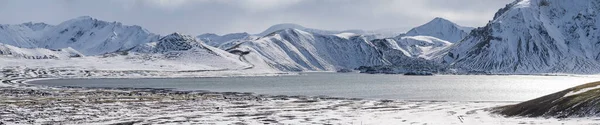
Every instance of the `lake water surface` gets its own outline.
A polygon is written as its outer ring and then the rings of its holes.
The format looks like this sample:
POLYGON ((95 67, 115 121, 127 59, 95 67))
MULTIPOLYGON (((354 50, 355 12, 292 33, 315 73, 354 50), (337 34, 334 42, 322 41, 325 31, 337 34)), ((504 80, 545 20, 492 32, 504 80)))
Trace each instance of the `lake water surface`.
POLYGON ((589 82, 600 81, 600 77, 576 76, 471 76, 464 75, 458 76, 414 76, 392 75, 380 75, 349 73, 304 73, 300 75, 290 76, 266 77, 239 77, 217 78, 183 78, 161 79, 63 79, 35 81, 29 83, 51 86, 107 87, 159 88, 172 88, 182 90, 205 90, 219 92, 252 92, 260 94, 281 95, 302 95, 315 96, 322 95, 338 97, 345 97, 375 99, 427 100, 464 101, 523 101, 535 98, 589 82))

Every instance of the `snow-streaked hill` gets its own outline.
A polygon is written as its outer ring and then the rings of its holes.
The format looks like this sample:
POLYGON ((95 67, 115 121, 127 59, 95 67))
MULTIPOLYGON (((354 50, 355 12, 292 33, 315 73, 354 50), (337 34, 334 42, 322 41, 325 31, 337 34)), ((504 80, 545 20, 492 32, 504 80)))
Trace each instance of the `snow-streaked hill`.
POLYGON ((469 27, 460 26, 448 20, 441 18, 438 17, 427 23, 409 30, 405 35, 408 36, 430 36, 447 41, 454 43, 458 42, 469 34, 473 28, 469 27))
POLYGON ((517 0, 496 13, 494 20, 484 27, 476 29, 460 43, 459 43, 449 51, 443 60, 448 63, 458 68, 477 71, 488 71, 498 73, 600 73, 600 51, 599 47, 600 35, 600 15, 600 1, 594 0, 575 0, 571 1, 563 0, 517 0))
POLYGON ((196 38, 211 46, 223 49, 227 49, 233 45, 238 44, 242 42, 250 40, 254 40, 258 38, 258 36, 253 35, 246 33, 234 33, 228 34, 221 36, 215 34, 209 33, 205 34, 204 34, 196 36, 196 38))
POLYGON ((190 64, 200 65, 204 65, 221 69, 237 69, 252 68, 252 65, 242 61, 239 56, 211 46, 206 45, 203 43, 198 41, 194 38, 188 35, 183 35, 178 33, 174 33, 161 38, 158 42, 154 42, 143 44, 131 50, 135 55, 143 57, 151 57, 155 59, 171 60, 185 63, 190 64))
POLYGON ((244 76, 251 75, 267 75, 281 73, 280 71, 269 69, 257 69, 251 64, 245 62, 246 59, 239 56, 204 44, 189 35, 184 35, 176 33, 162 37, 159 41, 142 44, 128 51, 123 51, 95 56, 84 56, 76 58, 52 58, 48 59, 36 57, 45 57, 42 55, 55 53, 58 55, 64 55, 76 52, 72 49, 66 49, 55 51, 39 48, 31 49, 27 49, 9 46, 8 48, 0 46, 0 52, 6 54, 0 55, 0 68, 31 70, 42 72, 42 76, 48 72, 52 72, 59 75, 53 77, 86 77, 90 76, 97 77, 192 77, 244 76), (19 55, 34 55, 35 58, 14 56, 19 55))
POLYGON ((138 26, 127 26, 117 22, 108 22, 95 19, 87 16, 84 16, 61 23, 43 34, 43 35, 39 40, 38 47, 41 47, 50 49, 54 49, 70 47, 86 55, 96 55, 127 50, 141 44, 155 41, 160 37, 138 26))
POLYGON ((284 23, 285 24, 280 24, 274 25, 270 27, 266 30, 256 35, 259 36, 264 36, 274 32, 286 29, 296 29, 311 33, 326 35, 331 35, 345 33, 351 33, 364 35, 366 38, 370 40, 375 39, 379 39, 393 37, 402 34, 401 30, 397 29, 393 29, 369 30, 348 30, 340 31, 330 30, 326 30, 311 28, 307 28, 298 24, 284 23))
POLYGON ((66 21, 56 26, 54 26, 42 23, 27 23, 16 25, 0 25, 0 43, 11 45, 16 47, 29 48, 38 48, 53 49, 72 48, 80 52, 85 55, 98 55, 131 49, 139 44, 146 43, 158 40, 159 36, 148 31, 138 26, 130 26, 124 25, 118 22, 108 22, 92 18, 88 16, 84 16, 66 21))
POLYGON ((265 36, 277 31, 288 29, 296 29, 312 33, 325 34, 334 34, 339 33, 339 31, 321 30, 319 29, 307 28, 303 26, 296 24, 289 23, 286 23, 282 24, 277 24, 270 27, 264 31, 256 35, 261 36, 265 36))
POLYGON ((261 58, 261 63, 265 63, 274 68, 286 71, 334 71, 338 69, 348 68, 352 69, 361 66, 389 65, 377 48, 365 38, 360 35, 343 34, 329 35, 308 32, 297 29, 284 29, 269 34, 255 41, 245 42, 231 49, 233 50, 249 52, 250 55, 261 58))
POLYGON ((65 59, 73 57, 81 57, 84 55, 71 48, 67 48, 56 50, 52 50, 41 48, 22 48, 0 43, 0 58, 6 58, 27 59, 65 59))
POLYGON ((0 25, 0 43, 18 47, 30 48, 34 48, 38 47, 37 42, 44 32, 54 27, 54 26, 49 25, 44 23, 22 23, 24 24, 12 25, 0 25))
POLYGON ((399 37, 384 39, 378 39, 372 41, 381 49, 390 49, 399 50, 404 56, 416 58, 431 59, 433 55, 451 46, 453 43, 433 37, 429 36, 405 36, 403 37, 399 37))

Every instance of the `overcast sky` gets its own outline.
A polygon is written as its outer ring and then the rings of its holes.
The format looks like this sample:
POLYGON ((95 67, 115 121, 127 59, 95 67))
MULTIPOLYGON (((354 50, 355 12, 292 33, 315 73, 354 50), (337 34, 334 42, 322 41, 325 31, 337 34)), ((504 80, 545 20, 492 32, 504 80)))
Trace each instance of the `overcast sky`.
POLYGON ((118 21, 128 25, 139 25, 155 33, 164 34, 179 32, 190 34, 215 33, 220 34, 238 32, 259 33, 274 24, 287 23, 293 23, 312 28, 331 30, 362 29, 366 30, 385 29, 396 29, 404 31, 427 22, 436 17, 442 17, 455 22, 459 25, 477 27, 485 25, 497 10, 514 0, 0 0, 0 24, 17 24, 30 21, 37 22, 45 22, 51 24, 58 24, 66 20, 82 16, 88 16, 107 21, 118 21))

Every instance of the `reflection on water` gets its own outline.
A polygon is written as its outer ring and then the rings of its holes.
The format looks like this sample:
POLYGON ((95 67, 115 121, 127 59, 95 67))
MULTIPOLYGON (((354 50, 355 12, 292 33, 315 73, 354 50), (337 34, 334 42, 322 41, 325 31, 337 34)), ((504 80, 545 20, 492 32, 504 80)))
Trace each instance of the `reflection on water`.
POLYGON ((308 95, 312 96, 323 95, 341 97, 349 97, 375 99, 429 100, 468 101, 522 101, 531 99, 562 90, 567 88, 586 83, 596 81, 600 81, 600 77, 549 76, 418 76, 384 75, 359 74, 351 73, 347 74, 339 73, 309 73, 296 76, 264 77, 209 78, 185 78, 163 79, 78 79, 35 81, 30 83, 54 86, 106 87, 126 87, 149 88, 172 88, 184 90, 205 90, 221 92, 252 92, 261 94, 282 95, 308 95))

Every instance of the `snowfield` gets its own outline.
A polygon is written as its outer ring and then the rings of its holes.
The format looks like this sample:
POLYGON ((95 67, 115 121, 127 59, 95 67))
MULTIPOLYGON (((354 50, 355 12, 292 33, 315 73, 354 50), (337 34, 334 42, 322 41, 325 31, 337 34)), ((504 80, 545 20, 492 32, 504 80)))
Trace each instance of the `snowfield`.
POLYGON ((599 121, 594 118, 543 118, 505 117, 489 112, 495 107, 513 104, 517 102, 463 102, 441 101, 413 101, 391 100, 367 100, 352 98, 292 96, 278 95, 258 95, 250 93, 194 91, 176 91, 165 89, 102 88, 50 87, 26 84, 27 79, 13 77, 9 78, 4 77, 1 81, 0 86, 2 93, 0 97, 0 123, 7 124, 149 124, 300 124, 361 124, 368 125, 391 124, 419 124, 440 125, 457 124, 480 125, 513 124, 547 124, 551 125, 570 124, 595 124, 599 121))
POLYGON ((452 47, 443 59, 448 64, 460 69, 476 71, 484 71, 496 73, 519 73, 523 74, 532 73, 562 73, 585 74, 595 74, 600 73, 600 52, 598 49, 600 38, 600 32, 598 32, 600 16, 597 16, 600 9, 600 2, 596 0, 578 0, 574 1, 554 0, 517 0, 504 8, 497 12, 493 20, 484 27, 478 28, 472 31, 470 35, 466 37, 459 43, 452 47))
POLYGON ((576 90, 568 90, 527 102, 513 105, 517 102, 458 102, 436 101, 370 100, 329 97, 321 97, 261 95, 234 92, 178 91, 163 89, 50 87, 27 84, 25 81, 37 78, 149 78, 266 76, 292 75, 296 72, 363 70, 367 73, 393 73, 522 74, 600 74, 600 42, 599 22, 600 2, 596 0, 517 0, 498 11, 493 20, 483 27, 473 28, 460 26, 443 18, 436 18, 403 34, 393 30, 364 31, 360 30, 333 31, 308 28, 294 24, 276 24, 260 34, 236 33, 223 35, 205 34, 194 37, 178 33, 163 36, 154 34, 139 26, 128 26, 118 22, 108 22, 85 16, 66 21, 57 25, 41 23, 27 23, 12 25, 0 25, 0 124, 169 124, 188 123, 211 124, 441 124, 470 124, 474 125, 497 124, 599 124, 599 118, 525 118, 532 116, 584 116, 589 112, 597 112, 598 85, 576 90), (507 108, 507 117, 493 113, 500 106, 507 108), (586 104, 581 110, 571 110, 572 105, 580 106, 586 104), (558 104, 570 106, 555 112, 558 104), (549 103, 540 108, 539 100, 549 103))

